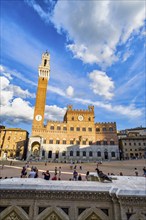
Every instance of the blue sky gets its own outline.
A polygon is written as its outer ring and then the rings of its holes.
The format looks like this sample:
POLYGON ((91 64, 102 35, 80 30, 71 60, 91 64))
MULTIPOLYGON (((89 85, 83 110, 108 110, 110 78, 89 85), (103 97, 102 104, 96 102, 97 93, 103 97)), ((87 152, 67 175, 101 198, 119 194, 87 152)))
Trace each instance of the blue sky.
POLYGON ((121 0, 105 1, 62 0, 58 1, 46 0, 1 0, 1 61, 0 65, 1 73, 1 124, 10 127, 19 127, 28 130, 31 134, 31 127, 35 102, 35 95, 37 87, 38 73, 38 67, 41 62, 41 57, 42 53, 48 50, 51 57, 50 65, 51 65, 50 79, 48 85, 45 116, 45 120, 62 120, 68 104, 72 104, 74 109, 87 109, 89 105, 94 105, 95 109, 95 122, 117 122, 117 130, 142 126, 146 126, 145 113, 145 84, 146 80, 145 65, 146 46, 145 43, 146 32, 145 27, 145 14, 146 8, 145 1, 140 0, 126 1, 121 0))

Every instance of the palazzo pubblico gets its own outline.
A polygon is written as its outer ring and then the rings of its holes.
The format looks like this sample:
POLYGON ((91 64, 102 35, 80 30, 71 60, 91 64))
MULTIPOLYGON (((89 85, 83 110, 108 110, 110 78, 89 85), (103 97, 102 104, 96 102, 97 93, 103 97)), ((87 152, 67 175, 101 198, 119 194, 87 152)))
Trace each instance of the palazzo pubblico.
POLYGON ((88 106, 88 109, 86 110, 73 109, 73 105, 68 105, 66 112, 64 116, 63 121, 48 121, 46 125, 44 125, 44 118, 46 99, 47 89, 50 73, 50 54, 46 52, 42 54, 42 60, 41 64, 38 69, 38 84, 36 98, 36 102, 34 111, 34 115, 32 129, 32 134, 29 140, 28 153, 27 158, 37 158, 42 160, 55 161, 65 162, 80 161, 78 162, 89 161, 114 160, 119 159, 118 136, 117 138, 116 122, 107 122, 99 123, 94 121, 95 117, 94 112, 94 106, 88 106))

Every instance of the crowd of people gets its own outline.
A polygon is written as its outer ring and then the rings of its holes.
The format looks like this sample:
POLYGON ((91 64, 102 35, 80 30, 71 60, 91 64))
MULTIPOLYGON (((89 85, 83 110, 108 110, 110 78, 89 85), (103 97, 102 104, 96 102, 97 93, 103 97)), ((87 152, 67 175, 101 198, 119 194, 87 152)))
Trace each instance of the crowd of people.
MULTIPOLYGON (((57 167, 58 166, 55 166, 53 174, 49 174, 51 173, 50 172, 48 169, 40 174, 38 169, 36 166, 32 166, 32 164, 28 162, 27 161, 24 167, 22 168, 20 176, 22 178, 36 178, 41 177, 39 178, 44 178, 44 180, 63 180, 62 171, 62 170, 61 166, 57 167)), ((82 165, 78 165, 71 163, 70 166, 70 170, 72 170, 72 177, 68 179, 70 180, 77 181, 87 180, 86 181, 92 180, 90 178, 90 172, 86 170, 86 174, 81 174, 82 170, 85 172, 85 169, 83 169, 82 165), (82 177, 85 176, 84 178, 82 177)), ((99 165, 103 164, 102 163, 98 163, 97 162, 96 167, 97 176, 103 180, 103 181, 106 180, 112 182, 112 180, 111 176, 112 176, 116 175, 114 173, 110 173, 106 174, 100 169, 99 170, 99 165)), ((137 176, 139 175, 138 170, 137 168, 134 168, 134 175, 137 176)), ((146 177, 146 167, 143 167, 143 176, 146 177)), ((119 176, 123 176, 123 172, 119 172, 119 176)), ((45 163, 45 167, 46 166, 49 164, 45 163)), ((3 170, 3 167, 2 168, 3 170)), ((51 172, 52 173, 52 170, 51 172)))

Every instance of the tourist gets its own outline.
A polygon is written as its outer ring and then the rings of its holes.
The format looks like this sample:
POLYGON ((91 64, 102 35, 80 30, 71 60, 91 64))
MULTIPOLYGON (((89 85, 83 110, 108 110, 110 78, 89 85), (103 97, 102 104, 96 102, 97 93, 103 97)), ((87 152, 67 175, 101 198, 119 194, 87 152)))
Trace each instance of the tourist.
POLYGON ((144 177, 146 177, 146 167, 144 167, 143 170, 144 174, 143 172, 144 177))
POLYGON ((59 167, 59 179, 61 176, 61 167, 59 167))
POLYGON ((57 180, 57 174, 55 174, 52 179, 53 180, 57 180))
POLYGON ((81 174, 79 174, 78 179, 78 181, 82 181, 82 177, 81 174))
POLYGON ((82 170, 82 166, 80 164, 80 170, 82 170))
POLYGON ((123 176, 123 174, 124 173, 120 172, 120 176, 123 176))
POLYGON ((138 171, 136 167, 135 170, 135 175, 138 176, 138 171))
POLYGON ((27 177, 27 173, 25 165, 22 169, 21 174, 21 178, 26 178, 27 177))
POLYGON ((50 174, 48 169, 47 171, 42 173, 43 176, 44 174, 44 179, 47 180, 51 179, 50 178, 50 174))
POLYGON ((74 169, 73 176, 73 180, 76 181, 77 181, 78 176, 78 172, 75 170, 74 169))
POLYGON ((32 166, 30 173, 29 171, 29 176, 27 177, 31 178, 35 178, 36 173, 34 168, 32 166))
POLYGON ((86 174, 86 180, 89 181, 89 171, 87 171, 86 174))
POLYGON ((55 175, 57 175, 57 167, 55 167, 55 175))

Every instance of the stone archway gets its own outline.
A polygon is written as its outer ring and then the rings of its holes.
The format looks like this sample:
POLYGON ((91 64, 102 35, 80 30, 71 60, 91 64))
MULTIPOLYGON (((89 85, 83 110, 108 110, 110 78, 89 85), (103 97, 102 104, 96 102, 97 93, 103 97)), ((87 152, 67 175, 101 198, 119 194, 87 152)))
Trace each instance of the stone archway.
POLYGON ((145 220, 146 219, 144 215, 140 213, 135 213, 137 214, 133 214, 130 218, 129 220, 145 220))
POLYGON ((45 209, 41 214, 36 217, 36 220, 69 220, 69 217, 60 209, 62 208, 54 207, 49 207, 45 209))
POLYGON ((17 206, 11 206, 5 209, 5 210, 1 212, 0 217, 1 217, 0 219, 3 220, 12 220, 10 219, 15 220, 28 220, 29 218, 27 214, 26 215, 25 211, 21 210, 23 209, 17 206))
POLYGON ((87 208, 78 218, 78 220, 107 220, 110 219, 106 216, 108 215, 106 215, 98 208, 87 208))
POLYGON ((37 157, 39 157, 40 153, 40 143, 38 142, 33 142, 31 148, 31 152, 32 156, 36 158, 37 157))

